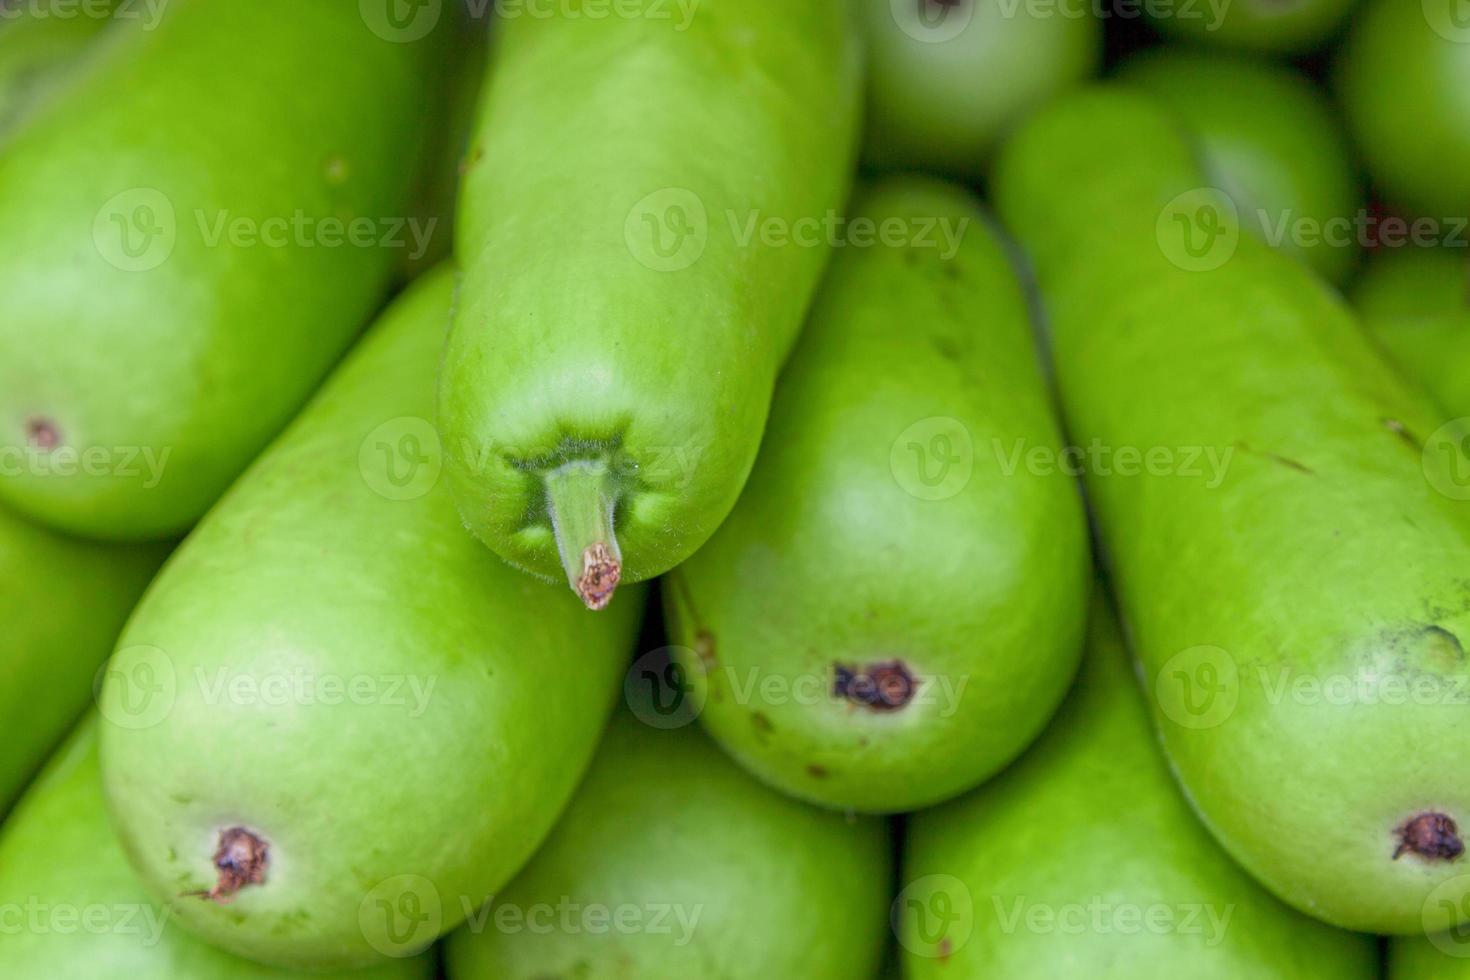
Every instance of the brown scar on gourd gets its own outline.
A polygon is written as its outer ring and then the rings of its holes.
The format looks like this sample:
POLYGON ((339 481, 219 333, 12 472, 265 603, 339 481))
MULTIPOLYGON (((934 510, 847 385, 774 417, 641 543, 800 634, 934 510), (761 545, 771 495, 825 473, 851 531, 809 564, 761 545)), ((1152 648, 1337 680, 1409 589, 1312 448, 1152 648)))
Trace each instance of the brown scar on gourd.
POLYGON ((1294 459, 1273 452, 1258 450, 1244 442, 1238 441, 1234 444, 1237 449, 1250 455, 1256 456, 1308 475, 1316 475, 1314 470, 1308 466, 1294 459))
POLYGON ((1401 421, 1391 418, 1383 418, 1382 423, 1387 430, 1393 433, 1413 449, 1418 450, 1422 448, 1421 444, 1401 421))
POLYGON ((834 663, 834 678, 832 692, 835 696, 877 712, 897 711, 912 701, 916 685, 914 676, 900 659, 872 663, 863 668, 834 663))
POLYGON ((259 885, 265 882, 269 856, 269 844, 243 827, 233 827, 221 831, 213 861, 218 874, 218 881, 210 891, 188 893, 193 897, 201 897, 222 905, 229 904, 240 890, 250 885, 259 885))
POLYGON ((1456 823, 1450 816, 1437 812, 1424 812, 1412 818, 1396 829, 1400 841, 1392 856, 1395 861, 1405 853, 1413 853, 1428 861, 1454 861, 1464 852, 1464 845, 1459 837, 1456 823))
POLYGON ((54 421, 44 416, 32 416, 25 421, 25 431, 28 442, 32 445, 44 450, 54 449, 60 442, 60 432, 54 421))

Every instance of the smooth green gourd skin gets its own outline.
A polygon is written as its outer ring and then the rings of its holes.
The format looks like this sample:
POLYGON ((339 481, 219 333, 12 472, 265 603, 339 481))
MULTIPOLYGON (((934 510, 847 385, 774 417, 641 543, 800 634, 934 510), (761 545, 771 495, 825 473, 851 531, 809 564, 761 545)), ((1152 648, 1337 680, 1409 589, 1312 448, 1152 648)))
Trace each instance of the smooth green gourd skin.
POLYGON ((1350 297, 1365 325, 1411 376, 1423 382, 1442 408, 1458 418, 1470 417, 1470 286, 1470 265, 1462 248, 1408 248, 1378 249, 1355 284, 1350 297))
POLYGON ((979 177, 987 168, 994 149, 1007 130, 1029 111, 1096 72, 1103 55, 1103 27, 1086 0, 1062 0, 1043 9, 1001 0, 965 0, 949 6, 926 2, 896 3, 891 0, 860 0, 870 55, 864 163, 879 169, 936 171, 964 178, 979 177))
POLYGON ((1035 263, 1051 326, 1056 374, 1069 433, 1077 443, 1172 451, 1173 465, 1147 470, 1090 469, 1087 484, 1103 547, 1156 709, 1163 743, 1186 793, 1227 851, 1287 903, 1336 925, 1385 934, 1444 928, 1470 884, 1459 861, 1397 852, 1409 821, 1436 814, 1470 827, 1470 788, 1462 778, 1466 734, 1459 681, 1468 673, 1461 638, 1470 638, 1470 527, 1463 504, 1436 490, 1448 476, 1422 445, 1440 421, 1427 396, 1392 367, 1331 289, 1248 234, 1212 239, 1229 258, 1210 271, 1194 271, 1174 217, 1184 217, 1199 247, 1200 207, 1169 204, 1204 181, 1169 117, 1133 93, 1095 89, 1059 103, 1032 121, 1003 152, 996 178, 998 208, 1035 263), (1229 458, 1222 475, 1185 453, 1192 448, 1229 458))
POLYGON ((769 790, 734 765, 695 728, 655 730, 624 709, 615 716, 587 778, 555 831, 525 870, 486 909, 478 932, 467 925, 447 939, 447 973, 454 980, 528 980, 573 976, 586 980, 682 980, 690 977, 753 980, 783 977, 841 980, 875 976, 886 940, 891 868, 887 830, 883 821, 825 813, 769 790), (574 914, 572 927, 536 931, 505 916, 557 905, 563 901, 584 909, 638 909, 646 929, 584 927, 574 914))
POLYGON ((0 498, 35 518, 76 533, 110 539, 164 538, 190 526, 305 400, 381 299, 398 251, 320 234, 322 219, 382 221, 405 217, 435 46, 430 40, 397 44, 372 32, 355 4, 181 0, 169 4, 157 26, 119 16, 105 49, 7 143, 0 160, 0 389, 0 452, 24 451, 42 424, 56 444, 37 463, 0 477, 0 498), (142 466, 137 451, 159 464, 142 466))
POLYGON ((1340 55, 1336 88, 1350 127, 1371 177, 1390 204, 1413 214, 1447 222, 1470 213, 1470 15, 1459 0, 1405 3, 1398 0, 1367 0, 1340 55), (1431 18, 1431 11, 1443 15, 1437 22, 1431 18))
POLYGON ((1101 597, 1093 606, 1087 651, 1077 683, 1048 732, 1017 763, 983 789, 909 819, 904 879, 921 904, 902 916, 900 934, 907 980, 1062 977, 1083 972, 1100 980, 1162 980, 1183 975, 1208 980, 1376 977, 1376 940, 1326 926, 1283 906, 1229 858, 1196 819, 1174 783, 1157 744, 1113 611, 1101 597), (947 929, 922 917, 928 892, 911 884, 933 875, 954 904, 947 929))
POLYGON ((296 968, 341 968, 381 960, 386 943, 359 919, 377 906, 379 883, 406 874, 430 882, 443 907, 423 941, 452 926, 513 874, 550 829, 590 758, 616 694, 641 607, 637 590, 605 620, 591 619, 574 598, 510 570, 465 532, 443 485, 432 427, 433 377, 453 295, 451 276, 441 270, 412 287, 284 435, 213 510, 167 566, 120 640, 102 695, 104 775, 116 825, 133 862, 154 896, 168 902, 184 926, 232 952, 296 968), (187 895, 215 885, 212 861, 219 833, 239 825, 269 844, 267 881, 244 887, 227 906, 187 895), (377 684, 364 695, 335 699, 275 679, 297 677, 377 684))
POLYGON ((1268 242, 1305 261, 1308 267, 1331 281, 1340 283, 1355 265, 1362 246, 1354 217, 1363 200, 1354 158, 1331 104, 1307 79, 1293 69, 1237 55, 1167 48, 1150 50, 1125 62, 1117 77, 1145 89, 1179 115, 1191 133, 1210 183, 1226 192, 1240 209, 1243 224, 1268 242))
POLYGON ((43 101, 67 75, 71 66, 87 53, 98 36, 108 25, 107 4, 97 3, 94 8, 104 16, 75 15, 68 17, 40 16, 35 9, 23 7, 6 13, 0 21, 0 146, 12 128, 35 106, 43 101))
POLYGON ((487 545, 511 563, 546 579, 564 578, 541 477, 570 460, 587 459, 611 467, 623 581, 644 580, 674 567, 705 541, 733 506, 756 455, 777 371, 795 339, 828 252, 821 231, 794 223, 840 215, 850 182, 860 103, 860 69, 855 32, 843 1, 705 0, 685 23, 674 5, 645 0, 640 16, 503 19, 459 207, 456 249, 464 271, 461 301, 445 354, 440 384, 440 423, 445 439, 448 476, 464 521, 487 545), (807 244, 785 243, 761 230, 795 230, 807 244))
POLYGON ((854 218, 910 228, 913 244, 846 249, 836 257, 796 351, 781 378, 761 456, 738 506, 707 546, 673 572, 665 591, 672 630, 706 728, 747 768, 785 792, 826 806, 884 812, 916 809, 956 795, 998 770, 1036 736, 1061 700, 1080 656, 1089 571, 1087 533, 1077 484, 1061 467, 1061 438, 1033 344, 1024 294, 1008 258, 975 200, 963 190, 931 180, 898 177, 869 188, 852 206, 854 218), (836 692, 840 668, 870 674, 870 666, 898 660, 919 681, 911 701, 890 711, 862 705, 836 692), (937 220, 963 233, 952 258, 919 240, 921 222, 937 220), (1045 456, 1045 470, 1027 462, 1036 452, 1045 456))
MULTIPOLYGON (((1351 299, 1366 327, 1391 353, 1410 376, 1423 382, 1443 409, 1463 420, 1470 415, 1470 378, 1464 367, 1470 360, 1470 269, 1461 250, 1434 248, 1378 249, 1353 287, 1351 299)), ((1470 953, 1463 930, 1453 930, 1431 937, 1397 936, 1389 940, 1387 977, 1391 980, 1459 980, 1470 977, 1470 953)))
POLYGON ((1360 0, 1201 0, 1195 4, 1181 3, 1142 6, 1157 28, 1166 35, 1210 45, 1285 55, 1300 54, 1319 48, 1329 42, 1360 0), (1167 16, 1154 16, 1155 10, 1167 11, 1167 16))
POLYGON ((0 908, 8 911, 4 942, 0 944, 0 973, 8 977, 86 978, 90 980, 284 980, 306 976, 366 980, 408 980, 433 976, 432 961, 425 956, 393 961, 367 970, 324 974, 282 970, 234 957, 190 936, 138 883, 109 824, 103 797, 97 750, 97 718, 92 714, 60 749, 0 833, 0 908))
POLYGON ((0 816, 89 702, 93 694, 93 682, 126 619, 167 552, 165 544, 109 545, 75 539, 34 524, 0 507, 0 620, 6 624, 0 643, 0 805, 0 816))

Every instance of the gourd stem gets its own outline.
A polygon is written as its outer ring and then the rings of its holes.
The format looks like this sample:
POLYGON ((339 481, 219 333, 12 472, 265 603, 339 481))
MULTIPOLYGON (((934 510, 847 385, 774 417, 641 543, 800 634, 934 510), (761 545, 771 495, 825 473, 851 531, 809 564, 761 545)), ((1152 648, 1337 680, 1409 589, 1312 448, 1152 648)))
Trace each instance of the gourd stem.
POLYGON ((576 460, 544 474, 547 503, 561 561, 571 587, 590 610, 602 610, 609 604, 621 576, 621 557, 613 525, 617 498, 606 463, 600 460, 576 460))

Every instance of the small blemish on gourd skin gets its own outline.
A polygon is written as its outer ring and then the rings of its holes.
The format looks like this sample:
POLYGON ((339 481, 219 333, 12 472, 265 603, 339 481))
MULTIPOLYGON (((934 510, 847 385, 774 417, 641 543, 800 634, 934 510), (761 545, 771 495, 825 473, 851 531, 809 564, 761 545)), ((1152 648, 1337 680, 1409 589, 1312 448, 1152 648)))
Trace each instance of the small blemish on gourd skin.
POLYGON ((220 832, 217 848, 213 858, 213 864, 218 873, 218 881, 212 889, 193 896, 207 899, 221 905, 228 904, 240 890, 251 885, 264 885, 269 861, 269 844, 261 838, 243 827, 231 827, 220 832))
POLYGON ((61 443, 60 431, 53 420, 40 416, 33 416, 25 421, 25 431, 27 440, 29 444, 43 450, 52 450, 61 443))
POLYGON ((834 664, 833 695, 856 705, 881 713, 899 710, 911 702, 916 686, 914 676, 903 662, 895 659, 871 664, 864 667, 854 667, 839 663, 834 664))
POLYGON ((768 717, 763 712, 755 712, 750 716, 752 725, 755 730, 758 739, 764 741, 774 731, 774 727, 768 717))
POLYGON ((1289 457, 1266 451, 1256 450, 1244 442, 1236 441, 1233 446, 1240 451, 1267 460, 1297 471, 1306 475, 1316 475, 1314 470, 1302 463, 1289 457))
POLYGON ((1399 842, 1392 856, 1396 861, 1405 853, 1414 854, 1429 862, 1440 861, 1452 862, 1460 857, 1464 850, 1455 821, 1447 815, 1436 812, 1426 812, 1417 815, 1396 829, 1399 842))
POLYGON ((815 764, 806 766, 806 770, 813 778, 822 779, 827 778, 829 774, 828 770, 824 767, 815 764))
POLYGON ((1422 451, 1422 444, 1407 428, 1403 423, 1396 419, 1386 418, 1381 420, 1385 428, 1396 435, 1406 444, 1417 452, 1422 451))

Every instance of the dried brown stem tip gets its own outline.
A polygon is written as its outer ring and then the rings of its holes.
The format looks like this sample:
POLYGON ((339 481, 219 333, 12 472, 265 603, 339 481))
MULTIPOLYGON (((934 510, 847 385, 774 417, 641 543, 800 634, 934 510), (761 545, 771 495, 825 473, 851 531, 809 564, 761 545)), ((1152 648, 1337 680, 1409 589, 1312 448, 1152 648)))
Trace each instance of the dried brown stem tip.
POLYGON ((218 880, 214 888, 208 892, 198 894, 219 904, 229 904, 235 894, 248 885, 264 884, 269 852, 268 844, 244 828, 236 827, 222 831, 214 858, 214 864, 218 872, 218 880))
POLYGON ((1463 853, 1465 847, 1458 836, 1457 825, 1453 819, 1441 813, 1429 812, 1418 815, 1397 829, 1401 841, 1392 856, 1396 860, 1406 852, 1412 852, 1429 861, 1453 861, 1463 853))
POLYGON ((606 608, 611 600, 621 577, 621 564, 603 543, 595 543, 583 551, 583 571, 577 582, 577 592, 588 609, 596 611, 606 608))

